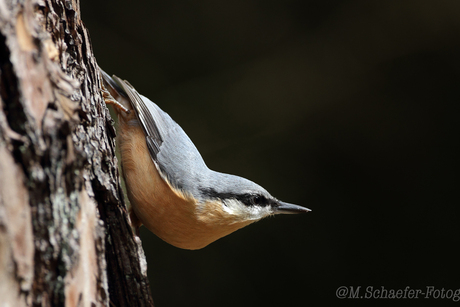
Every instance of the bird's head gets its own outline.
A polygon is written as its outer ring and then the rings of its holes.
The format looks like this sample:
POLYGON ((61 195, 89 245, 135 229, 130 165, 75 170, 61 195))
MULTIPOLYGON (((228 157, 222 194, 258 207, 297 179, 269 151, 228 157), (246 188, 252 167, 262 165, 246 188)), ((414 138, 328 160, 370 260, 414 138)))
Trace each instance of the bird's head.
POLYGON ((262 187, 251 181, 241 177, 221 173, 215 176, 219 179, 210 182, 207 187, 200 187, 201 200, 210 201, 220 204, 221 208, 230 216, 234 217, 235 221, 249 221, 254 222, 270 215, 279 214, 297 214, 312 211, 304 207, 284 202, 277 199, 262 187))

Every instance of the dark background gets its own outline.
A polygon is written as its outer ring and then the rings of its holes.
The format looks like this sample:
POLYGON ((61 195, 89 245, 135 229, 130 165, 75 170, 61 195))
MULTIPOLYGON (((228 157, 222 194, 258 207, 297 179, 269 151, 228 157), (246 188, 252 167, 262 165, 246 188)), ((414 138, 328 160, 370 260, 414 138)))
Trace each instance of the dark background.
POLYGON ((460 289, 459 190, 458 169, 460 78, 460 1, 391 0, 381 1, 303 1, 299 0, 169 1, 133 0, 127 1, 81 0, 82 18, 89 28, 96 57, 102 68, 127 80, 171 115, 191 137, 212 169, 244 176, 260 184, 280 199, 310 207, 313 211, 306 215, 269 218, 238 231, 198 251, 181 250, 163 242, 144 228, 141 233, 149 267, 149 275, 156 306, 299 306, 368 305, 431 306, 454 305, 449 299, 388 300, 340 300, 335 297, 338 286, 384 287, 388 289, 403 289, 407 286, 425 291, 427 286, 449 289, 460 289))

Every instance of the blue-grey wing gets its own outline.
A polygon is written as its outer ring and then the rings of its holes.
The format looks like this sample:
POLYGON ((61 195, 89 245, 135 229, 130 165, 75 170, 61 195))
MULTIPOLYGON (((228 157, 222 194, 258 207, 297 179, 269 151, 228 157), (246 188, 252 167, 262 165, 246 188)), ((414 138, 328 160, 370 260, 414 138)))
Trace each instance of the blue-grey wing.
POLYGON ((148 149, 153 161, 157 162, 157 156, 160 150, 160 148, 163 142, 163 138, 157 123, 159 120, 160 114, 157 112, 152 112, 149 107, 136 90, 126 81, 121 79, 116 76, 112 76, 115 80, 122 88, 126 94, 134 110, 138 120, 146 136, 146 142, 148 149))
POLYGON ((127 82, 115 76, 113 77, 126 93, 132 105, 140 124, 146 135, 146 143, 152 159, 159 169, 161 175, 167 178, 170 183, 177 189, 185 190, 193 194, 198 193, 195 189, 198 182, 203 177, 203 173, 209 171, 194 144, 183 130, 167 113, 162 110, 154 103, 144 96, 141 95, 127 82))

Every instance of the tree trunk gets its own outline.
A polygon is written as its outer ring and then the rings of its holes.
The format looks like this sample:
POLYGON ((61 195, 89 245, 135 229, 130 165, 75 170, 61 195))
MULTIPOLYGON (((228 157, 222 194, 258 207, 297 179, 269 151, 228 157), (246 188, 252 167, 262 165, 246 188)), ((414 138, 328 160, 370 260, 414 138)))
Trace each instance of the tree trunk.
POLYGON ((0 0, 0 306, 110 306, 151 306, 152 302, 146 272, 145 258, 139 241, 135 240, 128 222, 119 176, 114 142, 115 128, 100 93, 101 84, 87 29, 80 19, 79 0, 0 0))

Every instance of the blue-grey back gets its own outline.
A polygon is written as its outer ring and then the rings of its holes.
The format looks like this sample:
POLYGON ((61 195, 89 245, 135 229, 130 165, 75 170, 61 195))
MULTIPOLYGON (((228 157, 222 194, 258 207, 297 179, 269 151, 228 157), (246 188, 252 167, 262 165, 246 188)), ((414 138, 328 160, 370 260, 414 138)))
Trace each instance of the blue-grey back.
POLYGON ((142 99, 147 106, 154 120, 163 141, 160 146, 156 158, 156 162, 163 176, 166 176, 174 187, 190 193, 198 200, 202 200, 207 198, 203 193, 208 193, 211 187, 217 195, 234 192, 245 193, 264 192, 269 195, 263 188, 253 182, 238 176, 212 171, 206 165, 199 151, 185 132, 167 113, 162 110, 153 102, 141 94, 142 99))

